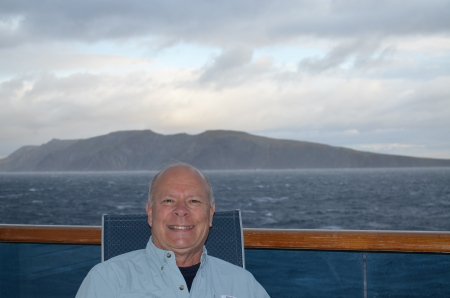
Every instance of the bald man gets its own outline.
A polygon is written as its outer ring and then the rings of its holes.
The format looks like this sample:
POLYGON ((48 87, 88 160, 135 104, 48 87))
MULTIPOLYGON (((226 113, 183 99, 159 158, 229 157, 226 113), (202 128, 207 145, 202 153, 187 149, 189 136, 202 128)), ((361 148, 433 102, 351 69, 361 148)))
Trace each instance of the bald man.
POLYGON ((257 298, 270 297, 264 289, 249 272, 242 268, 208 255, 204 246, 211 227, 215 208, 214 196, 210 182, 199 170, 189 164, 177 163, 162 170, 151 181, 146 211, 148 216, 148 222, 152 229, 152 235, 146 248, 118 256, 95 266, 85 278, 77 294, 76 298, 87 297, 104 298, 102 297, 158 297, 167 298, 178 297, 257 298))

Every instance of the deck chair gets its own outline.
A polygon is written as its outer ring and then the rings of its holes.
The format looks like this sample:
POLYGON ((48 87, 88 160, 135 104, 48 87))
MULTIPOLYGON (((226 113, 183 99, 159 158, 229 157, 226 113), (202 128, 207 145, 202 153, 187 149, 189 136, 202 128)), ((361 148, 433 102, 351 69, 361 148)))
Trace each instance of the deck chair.
MULTIPOLYGON (((117 255, 136 250, 145 248, 152 232, 148 224, 147 218, 147 214, 121 215, 110 215, 106 214, 102 216, 102 261, 105 261, 117 255)), ((232 211, 225 211, 215 212, 213 220, 213 225, 211 229, 207 240, 205 244, 208 254, 216 257, 241 267, 245 268, 245 264, 241 215, 240 209, 232 211)))

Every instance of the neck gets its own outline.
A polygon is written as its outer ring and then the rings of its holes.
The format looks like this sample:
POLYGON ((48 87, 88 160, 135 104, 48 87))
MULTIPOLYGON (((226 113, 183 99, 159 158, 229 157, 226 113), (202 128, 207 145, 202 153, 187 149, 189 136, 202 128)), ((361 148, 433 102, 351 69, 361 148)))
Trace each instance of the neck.
POLYGON ((180 267, 189 267, 197 264, 200 263, 202 252, 201 250, 200 252, 196 252, 192 253, 192 252, 187 253, 183 253, 175 252, 177 266, 180 267))

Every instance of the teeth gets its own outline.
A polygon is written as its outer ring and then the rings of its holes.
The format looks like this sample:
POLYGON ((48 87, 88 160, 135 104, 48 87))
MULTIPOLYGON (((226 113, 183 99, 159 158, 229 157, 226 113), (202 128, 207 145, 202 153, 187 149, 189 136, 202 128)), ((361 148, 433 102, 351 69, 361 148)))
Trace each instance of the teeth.
POLYGON ((170 229, 174 229, 181 230, 193 228, 193 226, 169 226, 170 229))

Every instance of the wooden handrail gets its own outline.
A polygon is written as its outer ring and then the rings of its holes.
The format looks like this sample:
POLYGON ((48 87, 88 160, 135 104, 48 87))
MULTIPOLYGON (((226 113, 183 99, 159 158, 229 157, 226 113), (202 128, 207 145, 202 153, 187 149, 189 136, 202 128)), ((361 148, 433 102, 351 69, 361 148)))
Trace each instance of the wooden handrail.
MULTIPOLYGON (((326 250, 355 251, 381 251, 404 252, 417 252, 450 253, 450 232, 390 231, 314 230, 292 230, 270 229, 244 229, 244 248, 326 250)), ((87 244, 101 244, 101 227, 95 226, 46 226, 24 225, 0 225, 0 242, 58 243, 87 244)))
POLYGON ((244 229, 245 248, 271 248, 294 249, 329 250, 362 251, 383 251, 416 252, 427 252, 450 253, 450 232, 431 232, 409 231, 364 231, 360 230, 356 231, 352 230, 284 230, 244 229))
POLYGON ((19 242, 42 243, 61 243, 84 244, 101 244, 101 226, 72 226, 50 225, 0 225, 0 242, 19 242))

